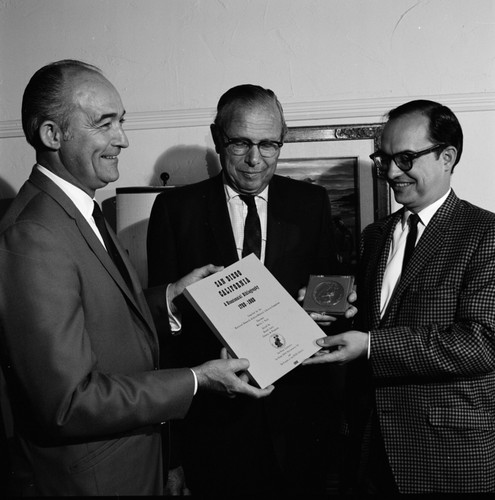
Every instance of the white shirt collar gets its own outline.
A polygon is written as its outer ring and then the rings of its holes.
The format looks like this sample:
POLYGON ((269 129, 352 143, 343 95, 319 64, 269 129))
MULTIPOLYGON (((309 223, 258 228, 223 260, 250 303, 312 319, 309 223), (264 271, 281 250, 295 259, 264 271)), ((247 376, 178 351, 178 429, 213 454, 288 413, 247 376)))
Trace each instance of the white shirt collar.
MULTIPOLYGON (((240 194, 233 189, 227 182, 224 173, 223 176, 223 180, 226 196, 227 202, 228 202, 233 198, 240 196, 240 194)), ((267 202, 268 200, 268 191, 269 185, 267 185, 263 191, 256 195, 257 197, 261 198, 267 202)))
POLYGON ((36 168, 42 173, 52 180, 71 200, 87 221, 88 220, 92 220, 93 204, 93 199, 86 193, 83 190, 68 182, 41 165, 36 164, 36 168))
MULTIPOLYGON (((417 213, 419 214, 421 224, 426 227, 431 220, 435 214, 445 201, 451 192, 451 187, 446 194, 427 207, 417 213)), ((403 227, 407 222, 407 220, 411 212, 406 209, 405 208, 402 219, 402 223, 403 227)))

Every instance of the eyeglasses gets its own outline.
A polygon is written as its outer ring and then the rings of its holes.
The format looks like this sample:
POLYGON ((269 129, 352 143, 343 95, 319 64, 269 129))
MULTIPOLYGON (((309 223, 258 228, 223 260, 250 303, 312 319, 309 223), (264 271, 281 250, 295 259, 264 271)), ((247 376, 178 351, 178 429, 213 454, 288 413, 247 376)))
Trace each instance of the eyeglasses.
POLYGON ((222 129, 221 133, 226 137, 226 142, 224 142, 224 146, 232 155, 239 156, 244 156, 251 150, 253 146, 257 146, 261 156, 268 158, 275 156, 283 145, 283 142, 263 140, 258 143, 254 143, 248 139, 234 138, 229 138, 222 129))
POLYGON ((369 156, 371 157, 377 169, 377 173, 379 177, 386 178, 391 162, 394 161, 398 168, 404 172, 411 170, 414 160, 420 157, 447 146, 445 143, 441 143, 417 152, 401 152, 391 155, 389 155, 379 150, 369 156))

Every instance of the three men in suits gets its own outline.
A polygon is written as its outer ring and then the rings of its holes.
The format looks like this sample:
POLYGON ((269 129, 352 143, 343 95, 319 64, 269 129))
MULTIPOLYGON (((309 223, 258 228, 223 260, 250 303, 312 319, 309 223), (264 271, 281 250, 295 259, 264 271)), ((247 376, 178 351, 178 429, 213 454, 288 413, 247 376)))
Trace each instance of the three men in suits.
MULTIPOLYGON (((309 274, 337 273, 337 262, 327 192, 321 187, 275 175, 277 162, 287 129, 281 105, 272 91, 255 85, 241 85, 228 90, 219 100, 216 119, 210 128, 222 168, 220 175, 195 184, 167 190, 156 198, 150 218, 148 233, 149 283, 154 285, 174 280, 176 276, 207 263, 228 266, 253 250, 269 270, 294 297, 307 282, 309 274), (249 196, 254 197, 258 219, 258 248, 245 249, 244 229, 249 223, 249 196)), ((182 423, 180 463, 184 466, 186 482, 193 494, 324 494, 327 458, 322 451, 330 430, 329 417, 336 418, 335 401, 322 383, 329 378, 328 372, 299 367, 278 382, 272 395, 263 402, 238 398, 231 400, 196 398, 186 420, 182 423)), ((171 366, 192 366, 218 351, 220 344, 213 333, 188 304, 182 303, 182 329, 162 339, 174 357, 166 361, 171 366)))
POLYGON ((167 316, 167 291, 171 301, 190 283, 219 269, 213 266, 206 266, 165 287, 159 287, 143 292, 135 272, 112 230, 103 222, 104 237, 96 225, 98 218, 93 206, 95 191, 118 178, 118 154, 129 145, 123 126, 125 112, 118 92, 97 68, 78 61, 64 60, 44 66, 32 77, 24 93, 22 107, 22 122, 27 140, 36 149, 36 166, 0 223, 0 356, 10 398, 14 423, 12 463, 15 495, 162 495, 163 489, 161 422, 186 416, 196 390, 263 397, 272 391, 253 388, 235 373, 248 367, 247 360, 215 360, 192 368, 160 369, 158 341, 152 314, 167 316))
POLYGON ((462 128, 450 108, 429 100, 415 100, 391 110, 382 133, 380 150, 371 155, 379 175, 386 177, 397 201, 404 208, 386 218, 370 225, 363 231, 357 288, 358 306, 356 329, 318 341, 330 351, 314 357, 308 363, 328 362, 345 363, 352 361, 348 366, 349 426, 356 445, 354 464, 362 493, 466 493, 495 492, 495 215, 458 198, 450 187, 451 175, 461 156, 463 144, 462 128), (409 260, 403 263, 409 240, 416 244, 409 260), (419 218, 416 230, 407 220, 416 214, 419 218))

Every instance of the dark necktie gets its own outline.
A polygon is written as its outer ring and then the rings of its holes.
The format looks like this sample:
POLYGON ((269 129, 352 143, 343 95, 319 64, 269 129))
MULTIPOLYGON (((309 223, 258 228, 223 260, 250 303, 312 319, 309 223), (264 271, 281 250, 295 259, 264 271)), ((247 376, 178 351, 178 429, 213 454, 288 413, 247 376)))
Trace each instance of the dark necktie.
POLYGON ((259 259, 261 255, 261 225, 255 202, 255 197, 251 195, 240 195, 241 200, 247 205, 248 210, 247 215, 245 220, 243 248, 242 253, 242 258, 248 255, 253 252, 259 259))
POLYGON ((108 253, 128 285, 131 286, 131 281, 124 263, 115 245, 108 232, 103 214, 97 202, 94 200, 93 217, 97 227, 101 235, 108 253))
POLYGON ((405 249, 403 262, 402 269, 404 271, 411 257, 414 250, 416 244, 417 234, 417 226, 420 219, 418 215, 413 213, 409 217, 407 222, 409 225, 409 231, 407 236, 405 249))

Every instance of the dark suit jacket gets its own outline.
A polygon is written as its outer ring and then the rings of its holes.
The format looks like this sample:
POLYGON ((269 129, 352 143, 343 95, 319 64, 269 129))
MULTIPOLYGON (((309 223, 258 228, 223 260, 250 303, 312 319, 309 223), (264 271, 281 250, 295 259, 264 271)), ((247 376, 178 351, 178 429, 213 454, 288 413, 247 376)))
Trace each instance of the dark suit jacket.
MULTIPOLYGON (((237 488, 250 477, 254 482, 261 473, 252 469, 268 446, 274 446, 277 457, 270 466, 275 471, 276 462, 292 476, 307 466, 309 470, 316 460, 315 443, 324 440, 324 436, 317 436, 317 423, 326 418, 325 407, 332 402, 327 388, 323 397, 318 384, 329 385, 328 370, 310 370, 301 366, 277 383, 274 393, 268 398, 258 401, 242 399, 195 398, 187 423, 184 463, 188 470, 187 481, 197 476, 222 484, 230 477, 236 477, 237 488), (316 394, 320 395, 321 402, 315 404, 316 394)), ((210 263, 227 266, 237 261, 238 257, 227 206, 221 175, 196 184, 168 190, 157 197, 152 210, 148 233, 149 283, 155 285, 173 280, 197 267, 210 263)), ((275 175, 270 183, 268 199, 267 238, 265 265, 293 296, 307 283, 309 275, 336 272, 335 252, 327 193, 323 188, 275 175)), ((213 334, 190 306, 183 304, 183 325, 181 335, 163 338, 174 358, 164 361, 172 366, 181 365, 191 366, 219 356, 221 346, 213 334)))
MULTIPOLYGON (((33 480, 36 493, 46 495, 138 495, 162 493, 162 476, 160 423, 165 420, 184 417, 191 403, 194 383, 190 369, 158 370, 159 349, 151 313, 135 272, 113 233, 113 237, 131 276, 133 287, 129 289, 91 228, 67 196, 46 176, 35 169, 0 223, 0 335, 2 364, 8 385, 15 421, 15 437, 33 480)), ((164 308, 164 289, 152 290, 158 307, 164 308)))
POLYGON ((425 229, 383 319, 379 317, 380 293, 394 226, 401 216, 401 211, 367 227, 362 236, 361 270, 358 283, 358 328, 371 331, 371 363, 357 362, 350 365, 351 422, 356 430, 362 427, 367 413, 364 409, 370 401, 364 393, 366 372, 372 380, 376 409, 388 458, 399 489, 403 493, 495 491, 495 215, 459 199, 452 192, 425 229))

